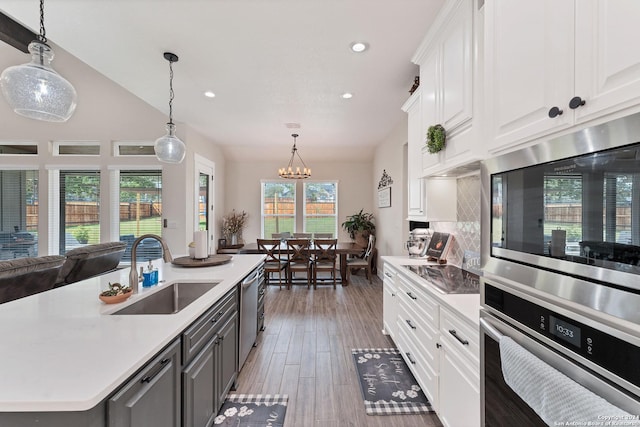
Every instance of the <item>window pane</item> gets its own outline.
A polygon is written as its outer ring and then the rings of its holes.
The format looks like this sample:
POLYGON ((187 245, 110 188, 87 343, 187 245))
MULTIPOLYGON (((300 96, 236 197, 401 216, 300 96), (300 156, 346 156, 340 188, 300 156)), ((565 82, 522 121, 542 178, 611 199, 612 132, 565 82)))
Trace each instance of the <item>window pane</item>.
MULTIPOLYGON (((123 256, 123 261, 131 261, 131 247, 134 241, 142 235, 147 234, 162 235, 162 176, 161 171, 120 171, 119 185, 120 189, 120 240, 129 243, 123 256)), ((161 258, 162 252, 160 244, 154 239, 145 239, 137 248, 136 253, 137 261, 143 261, 161 258)))
POLYGON ((279 233, 286 232, 293 233, 295 230, 295 183, 268 182, 270 183, 262 183, 262 222, 263 226, 262 235, 269 239, 273 233, 279 233))
POLYGON ((38 236, 37 232, 38 218, 38 171, 32 170, 27 171, 13 170, 0 172, 0 259, 8 259, 37 256, 37 250, 38 236))
POLYGON ((60 171, 60 254, 65 254, 68 250, 88 244, 100 243, 99 205, 100 197, 99 191, 100 185, 100 171, 60 171))
POLYGON ((209 191, 209 175, 200 172, 199 177, 199 193, 198 208, 199 230, 204 231, 208 229, 208 225, 209 221, 208 217, 209 209, 208 210, 209 203, 208 199, 209 191))
POLYGON ((549 254, 549 249, 552 236, 556 230, 565 231, 560 239, 564 238, 566 243, 565 249, 565 253, 571 255, 579 255, 580 251, 580 247, 579 243, 582 239, 582 176, 566 176, 562 177, 554 176, 546 176, 544 180, 545 214, 544 212, 544 241, 547 242, 544 249, 546 254, 549 254))
POLYGON ((37 144, 0 144, 0 155, 38 155, 38 148, 37 144))
POLYGON ((304 232, 311 233, 332 233, 337 236, 337 182, 304 182, 304 192, 305 196, 304 203, 304 232))

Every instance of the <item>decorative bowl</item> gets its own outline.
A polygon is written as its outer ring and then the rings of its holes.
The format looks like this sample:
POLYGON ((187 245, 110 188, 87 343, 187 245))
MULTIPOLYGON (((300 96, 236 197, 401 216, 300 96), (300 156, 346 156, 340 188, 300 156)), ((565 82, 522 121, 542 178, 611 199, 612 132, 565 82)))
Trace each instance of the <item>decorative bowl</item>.
POLYGON ((129 291, 122 294, 115 295, 113 296, 109 296, 99 295, 99 299, 105 303, 106 304, 113 304, 122 302, 126 300, 133 294, 131 290, 129 290, 129 291))

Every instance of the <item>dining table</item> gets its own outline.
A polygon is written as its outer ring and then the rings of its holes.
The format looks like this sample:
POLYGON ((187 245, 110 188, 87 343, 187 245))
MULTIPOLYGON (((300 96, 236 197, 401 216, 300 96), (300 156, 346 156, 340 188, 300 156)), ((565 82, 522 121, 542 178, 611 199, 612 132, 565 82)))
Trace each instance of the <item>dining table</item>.
MULTIPOLYGON (((365 252, 366 248, 356 244, 355 242, 337 242, 335 251, 339 258, 339 268, 341 280, 341 284, 344 286, 348 286, 347 273, 347 255, 361 255, 365 252)), ((237 254, 259 254, 260 252, 258 248, 257 242, 251 242, 243 245, 241 248, 237 249, 237 254)), ((372 270, 375 275, 375 268, 376 250, 374 247, 374 252, 372 258, 372 270)), ((281 247, 281 251, 284 252, 288 250, 287 243, 282 243, 281 247)), ((313 253, 314 247, 312 241, 309 248, 313 253)))

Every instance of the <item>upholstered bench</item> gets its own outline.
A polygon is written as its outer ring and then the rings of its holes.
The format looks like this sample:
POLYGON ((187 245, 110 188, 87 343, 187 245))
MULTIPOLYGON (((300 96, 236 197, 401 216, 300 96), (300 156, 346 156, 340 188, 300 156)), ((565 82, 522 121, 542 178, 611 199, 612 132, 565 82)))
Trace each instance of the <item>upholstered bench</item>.
POLYGON ((0 303, 3 303, 52 289, 55 283, 62 266, 65 260, 63 256, 53 255, 55 256, 48 256, 25 258, 21 258, 12 260, 0 261, 0 303))

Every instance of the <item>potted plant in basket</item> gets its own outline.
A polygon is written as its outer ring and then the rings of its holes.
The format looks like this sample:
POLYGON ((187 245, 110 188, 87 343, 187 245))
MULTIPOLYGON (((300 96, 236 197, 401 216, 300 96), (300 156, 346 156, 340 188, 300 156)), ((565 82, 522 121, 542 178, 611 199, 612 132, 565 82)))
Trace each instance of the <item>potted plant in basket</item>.
POLYGON ((368 239, 370 234, 374 234, 375 230, 375 225, 373 221, 374 217, 372 213, 365 213, 362 208, 358 213, 348 216, 346 221, 342 223, 342 228, 349 233, 351 239, 355 241, 356 244, 363 247, 367 246, 368 239))

